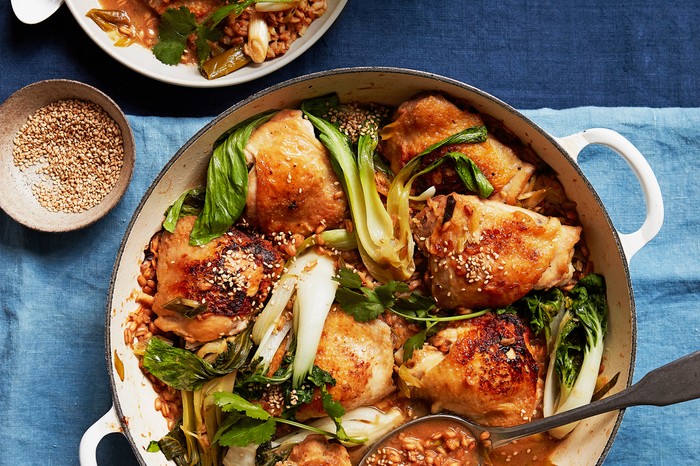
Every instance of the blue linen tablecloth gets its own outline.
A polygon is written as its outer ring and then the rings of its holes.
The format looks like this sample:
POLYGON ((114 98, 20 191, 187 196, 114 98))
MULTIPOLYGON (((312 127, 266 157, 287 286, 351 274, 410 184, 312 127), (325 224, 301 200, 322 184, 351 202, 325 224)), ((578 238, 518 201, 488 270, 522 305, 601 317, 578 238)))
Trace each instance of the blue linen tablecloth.
MULTIPOLYGON (((74 233, 50 234, 28 230, 0 212, 0 424, 0 465, 77 465, 78 445, 83 432, 112 405, 104 353, 105 309, 110 276, 117 249, 133 212, 150 183, 175 151, 210 119, 206 118, 169 118, 129 116, 136 140, 137 157, 133 180, 121 203, 98 223, 74 233)), ((666 219, 660 234, 632 259, 630 268, 637 304, 638 326, 638 347, 635 382, 649 370, 700 348, 700 314, 697 303, 700 296, 700 227, 696 208, 700 200, 700 108, 611 108, 583 107, 563 110, 542 109, 523 112, 554 136, 563 136, 592 127, 607 127, 622 133, 645 154, 660 183, 665 202, 666 219)), ((637 407, 628 409, 606 465, 700 465, 700 421, 698 417, 700 402, 694 401, 670 407, 637 407)), ((644 219, 644 199, 630 170, 611 150, 587 147, 580 157, 581 164, 605 203, 617 228, 625 233, 635 230, 644 219)), ((136 464, 123 436, 111 434, 101 444, 97 454, 100 466, 136 464)))
POLYGON ((253 82, 221 89, 187 89, 148 79, 115 61, 89 40, 65 6, 45 22, 30 26, 19 23, 12 14, 9 1, 0 1, 0 102, 20 87, 41 79, 68 78, 90 83, 107 93, 129 114, 190 117, 217 114, 228 107, 227 102, 238 100, 276 83, 306 73, 341 67, 366 66, 388 66, 418 69, 454 78, 485 90, 518 108, 568 108, 586 105, 611 106, 700 107, 700 3, 696 0, 675 0, 671 2, 628 0, 549 0, 527 1, 517 0, 485 1, 443 0, 437 1, 405 0, 399 1, 350 0, 334 25, 309 51, 278 71, 253 82))

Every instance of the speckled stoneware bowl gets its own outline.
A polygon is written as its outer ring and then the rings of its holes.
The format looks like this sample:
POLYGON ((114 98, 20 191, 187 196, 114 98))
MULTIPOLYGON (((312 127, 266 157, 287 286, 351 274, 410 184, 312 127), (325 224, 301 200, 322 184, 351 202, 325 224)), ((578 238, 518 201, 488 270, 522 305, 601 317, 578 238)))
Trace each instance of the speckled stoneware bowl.
MULTIPOLYGON (((19 223, 36 230, 51 232, 62 232, 74 230, 90 225, 102 217, 118 203, 128 186, 132 175, 135 158, 135 151, 132 131, 124 114, 113 100, 96 88, 77 81, 56 79, 36 82, 17 91, 8 98, 0 107, 0 208, 19 223), (79 212, 52 211, 40 203, 31 188, 43 178, 35 172, 41 163, 23 171, 15 164, 13 153, 15 138, 27 121, 38 109, 62 100, 75 100, 93 102, 104 110, 119 128, 123 142, 123 159, 121 167, 111 179, 114 184, 111 188, 97 204, 79 212)), ((76 173, 80 170, 68 169, 68 173, 76 173)))

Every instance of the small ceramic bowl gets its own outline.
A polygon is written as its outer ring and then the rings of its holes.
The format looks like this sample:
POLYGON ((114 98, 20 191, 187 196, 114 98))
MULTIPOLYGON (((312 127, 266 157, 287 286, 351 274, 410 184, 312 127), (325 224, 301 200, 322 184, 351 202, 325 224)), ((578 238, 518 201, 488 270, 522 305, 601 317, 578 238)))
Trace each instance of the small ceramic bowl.
POLYGON ((65 232, 85 227, 97 221, 117 204, 126 190, 132 175, 135 158, 133 134, 125 115, 112 99, 94 87, 77 81, 56 79, 36 82, 15 92, 0 107, 0 208, 19 223, 36 230, 51 232, 65 232), (49 106, 53 107, 63 101, 80 101, 70 108, 66 105, 61 116, 55 119, 62 122, 61 133, 67 136, 55 137, 56 144, 43 135, 39 123, 34 125, 35 139, 44 141, 40 144, 26 144, 26 136, 30 130, 22 128, 36 112, 49 106), (52 153, 36 161, 24 164, 16 160, 13 151, 17 146, 22 153, 29 153, 30 146, 52 145, 52 153), (56 157, 66 157, 54 172, 63 171, 59 183, 37 170, 56 161, 56 157), (98 121, 104 124, 100 128, 111 127, 111 131, 98 130, 98 136, 90 136, 98 123, 90 119, 96 115, 103 115, 98 121), (78 149, 71 142, 70 135, 78 130, 83 131, 84 135, 78 149), (56 190, 61 184, 77 186, 70 194, 70 202, 67 194, 57 194, 56 190), (65 112, 85 113, 85 126, 65 112), (94 107, 86 108, 85 102, 92 102, 107 113, 108 119, 94 107), (95 175, 102 178, 100 189, 92 189, 95 175), (122 141, 120 152, 118 141, 119 137, 114 124, 118 126, 122 141), (16 140, 21 131, 25 140, 21 145, 16 140), (88 163, 81 157, 94 157, 88 163))

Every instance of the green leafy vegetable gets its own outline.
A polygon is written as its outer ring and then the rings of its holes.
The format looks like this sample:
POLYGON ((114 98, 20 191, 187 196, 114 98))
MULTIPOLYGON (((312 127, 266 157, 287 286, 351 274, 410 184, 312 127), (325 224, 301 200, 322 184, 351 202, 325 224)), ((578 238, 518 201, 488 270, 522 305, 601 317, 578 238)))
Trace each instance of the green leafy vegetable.
POLYGON ((390 281, 373 289, 363 286, 362 281, 358 274, 346 268, 342 268, 335 279, 340 285, 336 293, 336 300, 340 305, 341 309, 353 317, 357 322, 367 322, 375 319, 385 311, 391 312, 408 320, 422 323, 426 327, 405 341, 404 347, 404 360, 410 359, 415 349, 421 348, 427 338, 437 332, 439 323, 475 318, 492 311, 488 309, 468 314, 448 316, 440 316, 432 313, 437 307, 434 298, 410 291, 406 283, 395 281, 390 281))
POLYGON ((224 140, 215 147, 208 167, 205 199, 204 206, 193 227, 190 237, 190 245, 203 245, 225 233, 228 229, 239 217, 243 211, 246 202, 248 186, 248 172, 244 149, 253 130, 270 119, 275 112, 266 112, 243 122, 234 129, 224 140))
MULTIPOLYGON (((383 411, 370 407, 365 406, 354 409, 343 415, 341 421, 350 439, 366 439, 366 443, 374 443, 390 431, 406 421, 406 416, 402 410, 396 407, 383 411)), ((304 429, 300 429, 261 446, 257 449, 256 466, 273 466, 287 459, 293 447, 303 441, 312 432, 304 429)), ((327 431, 333 429, 335 422, 327 417, 313 421, 311 427, 327 431)), ((346 442, 341 440, 341 443, 348 447, 356 446, 354 442, 346 442)))
POLYGON ((270 441, 275 432, 276 426, 276 422, 274 418, 269 418, 266 420, 258 420, 250 418, 243 418, 228 430, 218 437, 218 443, 223 446, 229 446, 244 447, 250 444, 262 444, 270 441))
POLYGON ((158 60, 169 65, 174 65, 178 64, 186 48, 188 36, 196 31, 198 25, 194 16, 187 7, 181 6, 179 9, 169 8, 161 15, 161 19, 158 42, 153 46, 152 51, 158 60))
POLYGON ((468 190, 475 193, 482 198, 487 198, 493 193, 494 188, 478 167, 472 160, 462 153, 458 152, 449 152, 413 176, 417 177, 430 172, 449 160, 453 160, 455 170, 463 183, 468 190))
MULTIPOLYGON (((469 128, 433 145, 406 165, 392 181, 385 206, 376 186, 375 177, 376 138, 368 134, 361 135, 358 140, 356 156, 347 137, 333 124, 319 116, 335 103, 327 97, 302 102, 301 109, 319 133, 319 138, 331 155, 331 163, 343 186, 349 203, 360 255, 369 272, 380 281, 407 280, 415 270, 413 255, 415 247, 410 227, 410 213, 409 202, 413 180, 425 172, 415 173, 425 155, 447 144, 461 144, 482 142, 486 140, 487 132, 485 127, 469 128)), ((490 185, 481 172, 462 155, 449 156, 459 165, 459 173, 482 194, 487 193, 490 185)))
MULTIPOLYGON (((281 417, 275 417, 266 412, 259 404, 253 403, 234 393, 219 392, 214 395, 217 405, 225 412, 233 413, 233 417, 221 427, 213 439, 223 446, 234 446, 241 447, 251 444, 263 444, 270 441, 274 435, 277 424, 282 423, 341 440, 352 443, 362 443, 367 439, 359 438, 351 438, 347 436, 340 426, 340 422, 338 418, 336 434, 331 432, 281 417)), ((342 408, 335 405, 331 397, 331 401, 325 401, 324 406, 328 406, 334 414, 338 414, 342 408)))
POLYGON ((429 321, 425 323, 425 328, 407 339, 404 343, 403 347, 403 361, 405 362, 411 359, 415 350, 423 347, 427 339, 435 334, 439 329, 437 321, 429 321))
POLYGON ((205 188, 200 186, 184 192, 180 196, 166 211, 163 225, 164 229, 171 233, 174 232, 177 222, 182 216, 191 215, 199 215, 205 198, 205 188))
POLYGON ((179 297, 169 301, 162 306, 163 308, 180 314, 189 319, 193 318, 199 314, 207 311, 207 307, 206 303, 199 303, 198 301, 190 300, 179 297))
POLYGON ((536 335, 544 335, 548 342, 551 337, 551 324, 554 319, 565 306, 565 297, 562 291, 558 288, 552 288, 548 290, 532 293, 518 301, 515 305, 527 316, 530 323, 531 328, 536 335))
POLYGON ((169 8, 161 15, 158 42, 153 46, 152 50, 157 59, 168 65, 175 65, 179 63, 186 48, 189 37, 195 34, 195 43, 197 50, 198 61, 200 65, 211 56, 211 48, 209 43, 218 40, 221 36, 221 31, 218 27, 221 22, 230 15, 238 16, 249 6, 260 0, 244 0, 239 3, 232 3, 221 7, 214 11, 210 16, 200 23, 198 23, 195 16, 187 7, 183 6, 177 9, 169 8))
POLYGON ((268 442, 258 447, 255 457, 255 466, 275 466, 284 462, 289 456, 297 443, 289 442, 278 445, 274 442, 268 442))
MULTIPOLYGON (((590 402, 594 393, 604 349, 604 339, 607 328, 607 305, 604 279, 601 275, 590 274, 580 280, 567 296, 554 338, 554 348, 550 356, 550 363, 545 381, 544 406, 544 415, 548 416, 584 405, 590 402)), ((550 434, 556 438, 564 438, 577 424, 573 423, 566 426, 551 430, 550 434)))
POLYGON ((174 462, 178 466, 187 466, 190 464, 186 438, 182 430, 182 422, 180 420, 170 432, 157 442, 154 441, 149 443, 148 452, 154 452, 161 451, 167 459, 174 462))
POLYGON ((226 375, 243 366, 252 347, 252 343, 249 337, 249 330, 236 336, 227 338, 226 350, 213 365, 188 350, 174 347, 158 337, 150 338, 143 357, 143 365, 150 373, 171 387, 181 390, 192 391, 200 389, 207 381, 226 375))
POLYGON ((332 279, 336 272, 336 266, 334 260, 325 255, 318 254, 314 251, 308 251, 295 260, 300 264, 302 271, 298 276, 296 295, 293 311, 294 332, 296 344, 295 357, 292 365, 293 371, 292 381, 295 388, 299 387, 313 367, 317 351, 321 338, 325 321, 333 303, 337 287, 337 283, 332 279))
MULTIPOLYGON (((267 420, 272 416, 258 404, 252 403, 235 393, 220 392, 215 395, 216 401, 223 411, 228 412, 240 412, 253 419, 258 420, 267 420)), ((256 442, 260 444, 264 442, 256 442)))

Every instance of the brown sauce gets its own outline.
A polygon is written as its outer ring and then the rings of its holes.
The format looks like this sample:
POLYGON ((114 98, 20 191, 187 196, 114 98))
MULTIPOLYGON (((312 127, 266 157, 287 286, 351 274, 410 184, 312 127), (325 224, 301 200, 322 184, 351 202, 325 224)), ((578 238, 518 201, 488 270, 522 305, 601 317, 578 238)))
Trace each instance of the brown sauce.
POLYGON ((141 1, 119 0, 99 0, 102 8, 108 10, 120 10, 126 12, 131 21, 131 25, 135 28, 137 34, 136 41, 145 47, 150 48, 154 45, 158 36, 158 27, 160 18, 156 11, 150 8, 146 2, 141 1))
POLYGON ((440 420, 432 420, 407 427, 398 434, 385 441, 381 447, 365 463, 370 466, 377 466, 387 464, 413 466, 428 464, 456 465, 478 465, 480 456, 478 449, 478 443, 471 433, 458 424, 440 420))
POLYGON ((387 464, 413 466, 428 464, 456 465, 478 465, 482 454, 493 466, 520 465, 551 465, 550 456, 559 442, 544 434, 537 434, 514 442, 487 453, 480 447, 478 442, 471 433, 458 423, 439 419, 435 419, 408 427, 398 434, 385 441, 376 453, 365 462, 369 466, 375 466, 387 464))
POLYGON ((545 466, 554 464, 549 459, 555 448, 560 443, 546 434, 538 434, 519 440, 499 448, 490 453, 490 458, 494 466, 515 465, 519 465, 526 466, 530 465, 545 466))

